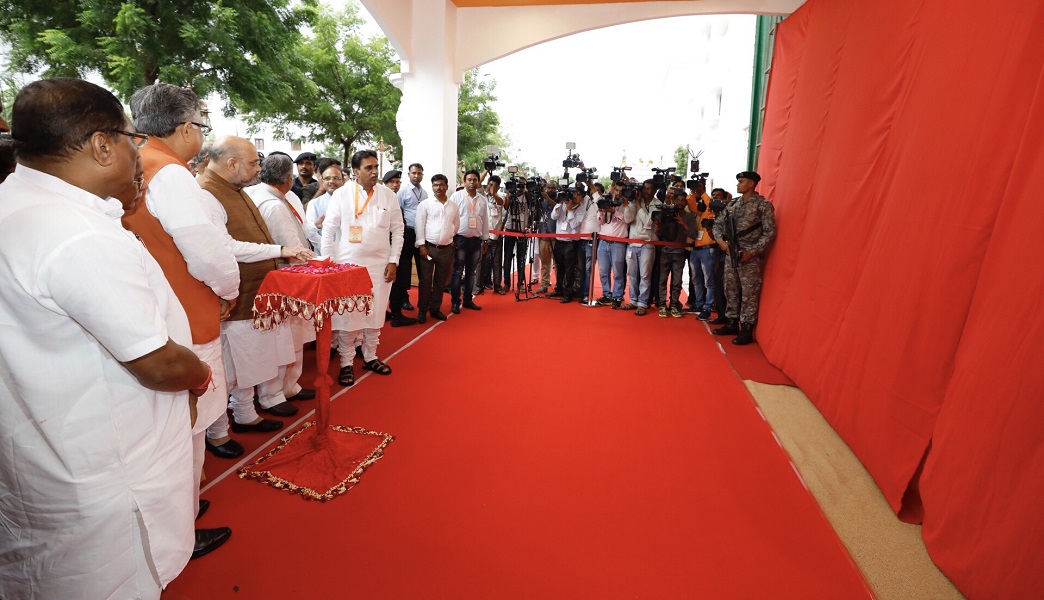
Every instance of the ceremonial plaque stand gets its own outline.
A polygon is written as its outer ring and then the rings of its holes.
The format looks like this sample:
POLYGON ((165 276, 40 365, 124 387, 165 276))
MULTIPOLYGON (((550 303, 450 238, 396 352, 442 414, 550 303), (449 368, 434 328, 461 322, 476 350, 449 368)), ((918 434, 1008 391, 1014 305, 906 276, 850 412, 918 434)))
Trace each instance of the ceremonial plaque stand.
POLYGON ((259 329, 272 329, 294 316, 313 321, 316 331, 316 421, 307 422, 303 427, 284 437, 276 448, 239 471, 239 477, 258 480, 278 489, 284 489, 308 499, 327 501, 346 492, 357 483, 363 471, 383 456, 383 450, 393 439, 390 434, 374 432, 361 428, 329 424, 331 378, 328 374, 332 333, 330 315, 359 310, 369 313, 373 308, 372 283, 366 269, 355 265, 332 263, 327 259, 311 261, 306 265, 286 267, 270 272, 262 283, 254 302, 254 326, 259 329))

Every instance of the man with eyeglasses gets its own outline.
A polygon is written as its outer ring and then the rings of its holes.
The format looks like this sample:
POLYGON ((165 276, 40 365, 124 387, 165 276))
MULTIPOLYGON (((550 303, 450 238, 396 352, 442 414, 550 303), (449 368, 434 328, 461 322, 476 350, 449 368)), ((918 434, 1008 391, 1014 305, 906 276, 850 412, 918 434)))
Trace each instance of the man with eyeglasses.
POLYGON ((136 145, 148 137, 133 130, 118 99, 100 87, 78 79, 43 79, 24 86, 14 102, 12 122, 19 163, 15 172, 0 187, 0 303, 0 373, 0 441, 5 457, 0 463, 0 507, 5 535, 0 536, 0 598, 159 598, 162 589, 181 572, 193 551, 193 521, 199 509, 194 495, 193 429, 199 397, 211 388, 211 369, 192 352, 190 322, 155 259, 118 221, 125 208, 114 197, 133 187, 139 155, 136 145))
POLYGON ((256 148, 249 140, 229 135, 215 142, 206 172, 199 179, 200 186, 217 200, 214 205, 227 228, 226 241, 238 261, 240 276, 239 297, 227 320, 222 323, 223 350, 226 354, 226 379, 230 392, 230 405, 233 412, 232 431, 238 433, 275 431, 282 427, 282 421, 261 418, 254 407, 255 386, 261 410, 280 416, 294 415, 299 410, 287 402, 284 389, 286 369, 296 359, 292 331, 283 325, 270 331, 255 330, 252 323, 252 308, 257 291, 266 275, 277 267, 279 257, 302 261, 316 256, 311 250, 297 246, 281 246, 275 243, 256 205, 244 191, 245 187, 254 183, 261 170, 256 148))
MULTIPOLYGON (((201 113, 199 97, 189 89, 164 83, 158 83, 138 89, 131 97, 131 111, 137 130, 150 136, 140 151, 144 168, 145 200, 123 215, 123 225, 138 236, 159 264, 187 313, 192 332, 193 350, 200 359, 208 364, 215 376, 215 387, 199 398, 197 423, 194 429, 194 462, 197 495, 205 448, 220 458, 232 459, 242 455, 245 449, 229 436, 229 429, 220 322, 228 317, 239 295, 239 271, 235 257, 225 242, 222 229, 211 218, 203 207, 210 201, 194 179, 187 163, 201 151, 209 126, 201 113)), ((197 530, 196 558, 206 554, 224 542, 231 532, 228 528, 197 530)))
POLYGON ((330 200, 334 192, 346 183, 347 179, 340 165, 332 164, 322 172, 322 182, 323 194, 315 197, 306 206, 304 229, 307 237, 314 251, 319 252, 321 243, 322 227, 330 200))

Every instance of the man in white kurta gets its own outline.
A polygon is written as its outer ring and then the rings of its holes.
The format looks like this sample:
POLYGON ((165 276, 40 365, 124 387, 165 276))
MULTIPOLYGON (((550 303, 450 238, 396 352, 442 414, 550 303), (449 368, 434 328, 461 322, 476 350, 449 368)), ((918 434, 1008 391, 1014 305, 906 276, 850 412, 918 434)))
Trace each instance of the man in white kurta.
MULTIPOLYGON (((257 206, 274 242, 282 246, 299 247, 309 247, 309 242, 304 232, 302 214, 290 200, 289 195, 293 180, 293 163, 288 155, 273 153, 263 161, 260 175, 261 183, 243 189, 257 206)), ((289 400, 304 400, 314 398, 314 390, 304 390, 299 382, 304 366, 303 346, 307 343, 315 340, 315 328, 311 322, 294 315, 288 324, 293 337, 293 344, 295 351, 295 361, 287 366, 284 378, 284 395, 289 400)))
POLYGON ((354 384, 353 352, 356 345, 361 345, 365 368, 380 374, 390 374, 391 369, 376 357, 380 330, 384 323, 391 284, 394 280, 403 242, 404 228, 401 209, 396 196, 388 187, 376 185, 379 171, 377 156, 373 151, 363 150, 354 154, 351 161, 355 178, 336 191, 329 204, 323 226, 321 255, 331 257, 338 263, 353 263, 367 268, 373 285, 373 307, 370 315, 358 311, 332 316, 332 327, 338 336, 341 370, 338 380, 343 385, 354 384))
POLYGON ((0 186, 0 344, 0 571, 0 597, 10 600, 25 598, 152 598, 184 568, 194 547, 193 520, 197 510, 193 489, 191 414, 188 388, 202 388, 210 370, 186 347, 191 341, 187 317, 159 267, 139 241, 119 224, 124 208, 110 196, 129 186, 139 157, 122 106, 109 92, 81 80, 40 80, 23 88, 14 106, 14 139, 24 144, 15 173, 0 186), (160 372, 142 368, 159 359, 160 372), (45 119, 57 125, 49 128, 32 125, 45 119), (38 142, 49 133, 58 139, 38 142))

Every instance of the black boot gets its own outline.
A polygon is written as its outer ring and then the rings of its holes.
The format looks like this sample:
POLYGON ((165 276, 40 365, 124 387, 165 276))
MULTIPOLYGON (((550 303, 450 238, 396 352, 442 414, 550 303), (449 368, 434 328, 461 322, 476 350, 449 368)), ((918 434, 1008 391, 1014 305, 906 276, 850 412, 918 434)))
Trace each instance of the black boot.
POLYGON ((735 345, 748 345, 754 341, 754 332, 755 324, 741 323, 739 335, 731 341, 735 345))
POLYGON ((738 325, 738 319, 729 318, 727 324, 722 327, 712 330, 713 335, 737 335, 740 331, 738 325))

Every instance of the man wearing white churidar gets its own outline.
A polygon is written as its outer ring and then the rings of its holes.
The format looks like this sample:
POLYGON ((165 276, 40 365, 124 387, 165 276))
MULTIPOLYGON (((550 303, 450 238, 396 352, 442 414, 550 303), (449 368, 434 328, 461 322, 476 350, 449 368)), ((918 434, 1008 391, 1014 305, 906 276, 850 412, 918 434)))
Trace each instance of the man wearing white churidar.
POLYGON ((332 316, 332 328, 337 333, 341 367, 338 380, 341 385, 348 386, 354 384, 353 357, 354 349, 358 344, 362 349, 364 368, 383 375, 391 374, 391 368, 377 358, 380 329, 384 323, 391 284, 395 278, 404 237, 402 212, 395 194, 387 187, 378 185, 379 167, 376 153, 370 150, 361 150, 352 156, 351 164, 356 180, 347 183, 335 192, 328 207, 323 227, 321 253, 339 263, 353 263, 367 268, 372 282, 373 308, 370 314, 358 311, 332 316))

